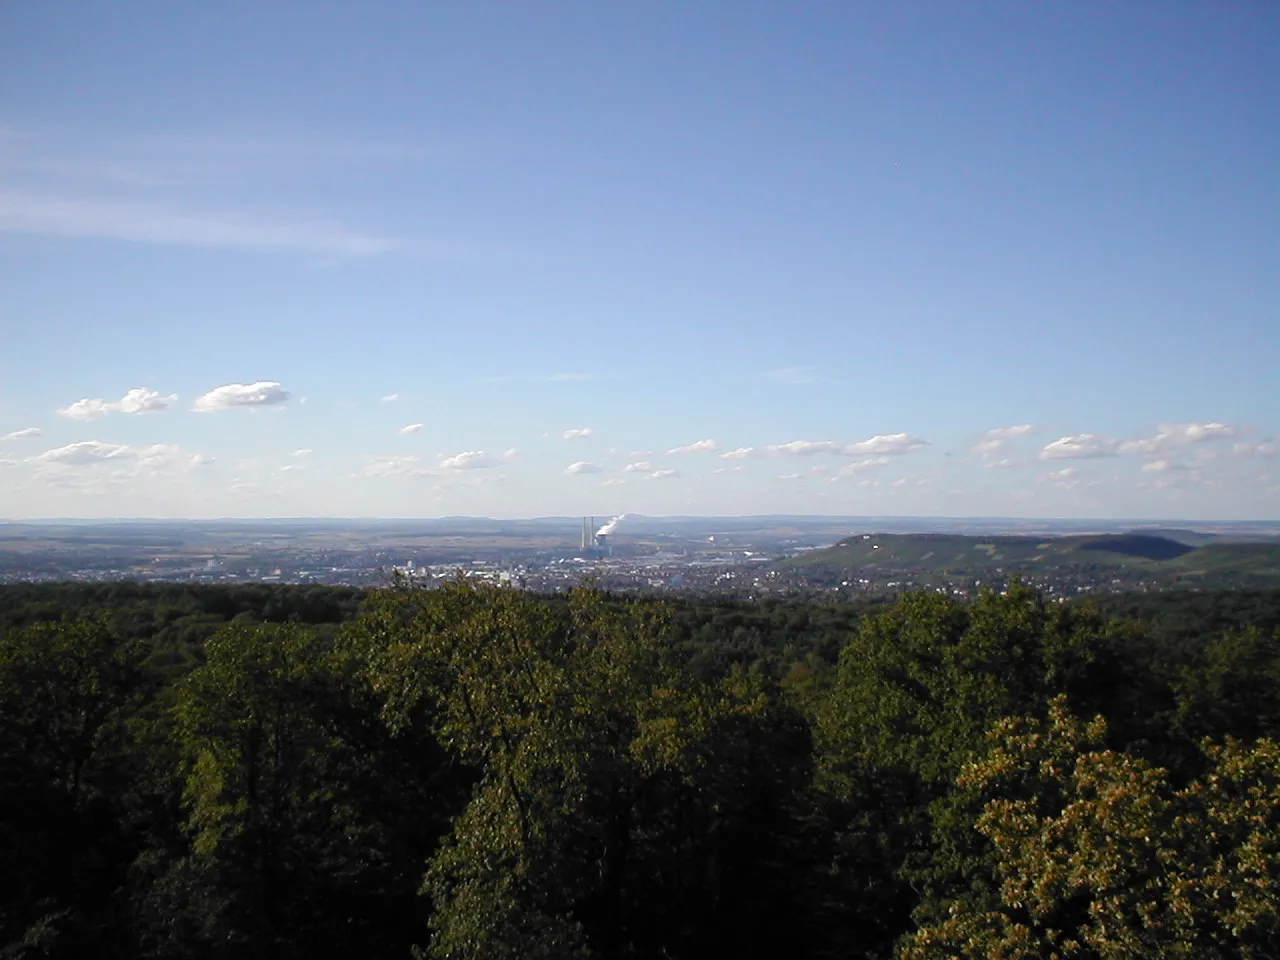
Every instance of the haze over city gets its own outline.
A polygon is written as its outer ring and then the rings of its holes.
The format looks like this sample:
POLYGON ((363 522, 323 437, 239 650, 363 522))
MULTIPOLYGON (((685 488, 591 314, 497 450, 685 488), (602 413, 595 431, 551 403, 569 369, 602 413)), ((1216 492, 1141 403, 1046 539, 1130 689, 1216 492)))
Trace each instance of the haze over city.
POLYGON ((610 4, 80 4, 5 4, 0 20, 0 517, 369 517, 791 514, 1280 520, 1277 252, 1277 7, 1266 3, 610 4))

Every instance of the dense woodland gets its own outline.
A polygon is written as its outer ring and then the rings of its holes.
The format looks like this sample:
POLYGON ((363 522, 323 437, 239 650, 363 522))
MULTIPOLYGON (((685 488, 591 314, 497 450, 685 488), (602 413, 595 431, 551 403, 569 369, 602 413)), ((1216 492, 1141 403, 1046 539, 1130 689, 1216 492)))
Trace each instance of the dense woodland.
POLYGON ((459 582, 438 590, 102 584, 0 587, 0 957, 234 957, 645 958, 1280 957, 1280 591, 1127 595, 1088 604, 1055 604, 1020 586, 964 603, 929 593, 858 605, 821 601, 657 601, 593 593, 546 597, 459 582))

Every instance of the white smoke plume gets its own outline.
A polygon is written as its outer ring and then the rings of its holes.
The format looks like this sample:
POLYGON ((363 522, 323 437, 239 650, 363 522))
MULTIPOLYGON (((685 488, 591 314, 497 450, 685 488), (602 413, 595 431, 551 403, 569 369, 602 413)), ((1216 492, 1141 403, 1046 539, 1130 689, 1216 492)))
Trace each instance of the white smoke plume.
POLYGON ((595 536, 608 536, 613 534, 619 525, 628 515, 624 514, 613 518, 599 528, 596 532, 595 536))

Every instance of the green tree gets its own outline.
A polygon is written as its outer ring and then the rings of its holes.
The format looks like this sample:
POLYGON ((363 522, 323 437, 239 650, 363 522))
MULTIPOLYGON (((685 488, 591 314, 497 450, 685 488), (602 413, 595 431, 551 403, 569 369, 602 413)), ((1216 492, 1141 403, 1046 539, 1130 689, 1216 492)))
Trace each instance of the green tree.
POLYGON ((998 855, 999 903, 993 906, 961 898, 950 904, 945 918, 918 931, 902 950, 902 960, 967 957, 1038 958, 1260 958, 1276 956, 1280 946, 1280 749, 1274 741, 1205 743, 1207 774, 1178 791, 1165 770, 1105 746, 1106 722, 1099 718, 1086 725, 1074 718, 1060 696, 1047 719, 1005 720, 995 727, 989 753, 965 767, 960 785, 978 790, 986 803, 976 829, 991 841, 998 855))
POLYGON ((956 789, 955 780, 966 761, 983 746, 985 733, 1001 717, 1034 713, 1059 692, 1086 709, 1105 709, 1118 717, 1117 728, 1133 737, 1147 692, 1125 650, 1130 633, 1085 610, 1049 603, 1028 587, 1015 585, 1003 594, 988 590, 970 604, 927 592, 903 596, 888 612, 866 619, 841 654, 834 686, 816 711, 821 811, 833 836, 830 870, 843 891, 847 922, 869 954, 884 955, 912 917, 927 923, 963 889, 975 897, 993 894, 993 854, 988 843, 970 828, 977 811, 972 793, 956 789))
POLYGON ((581 590, 561 609, 522 593, 458 582, 437 591, 395 591, 375 601, 361 628, 374 687, 386 697, 386 717, 397 726, 425 708, 441 741, 481 774, 470 801, 427 870, 425 888, 434 900, 430 952, 439 957, 701 956, 717 932, 721 944, 765 929, 760 912, 745 909, 770 894, 788 896, 777 880, 747 897, 751 879, 761 879, 779 838, 762 834, 787 819, 783 793, 804 780, 808 749, 795 749, 794 714, 772 704, 760 678, 739 672, 719 687, 706 687, 674 666, 665 644, 667 613, 654 603, 614 600, 581 590), (758 820, 755 836, 745 827, 758 820))
POLYGON ((0 633, 0 857, 5 865, 0 878, 0 949, 16 955, 62 955, 118 933, 100 936, 94 928, 106 921, 108 894, 120 885, 133 850, 122 825, 128 793, 121 761, 129 742, 128 720, 143 689, 138 645, 120 642, 103 621, 40 622, 0 633))
POLYGON ((377 708, 355 673, 358 666, 313 631, 298 625, 228 625, 208 643, 206 662, 178 684, 174 734, 185 766, 184 802, 190 850, 157 885, 153 911, 174 917, 157 952, 175 951, 190 943, 201 956, 305 957, 342 947, 372 955, 401 953, 422 934, 423 915, 415 896, 421 861, 445 827, 451 802, 456 808, 466 784, 441 771, 442 755, 429 737, 394 742, 377 719, 377 708))

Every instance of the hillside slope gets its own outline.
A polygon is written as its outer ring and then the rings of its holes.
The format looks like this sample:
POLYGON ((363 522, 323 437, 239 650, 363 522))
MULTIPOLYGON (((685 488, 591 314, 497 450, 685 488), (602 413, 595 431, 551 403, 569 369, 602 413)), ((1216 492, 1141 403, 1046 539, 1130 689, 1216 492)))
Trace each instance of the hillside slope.
POLYGON ((1110 567, 1159 577, 1233 579, 1252 582, 1280 580, 1280 543, 1209 543, 1197 547, 1171 538, 1135 533, 1051 537, 1005 536, 970 536, 943 534, 862 534, 847 538, 831 547, 791 558, 778 565, 781 570, 856 569, 881 572, 900 571, 956 576, 979 575, 990 572, 1031 574, 1110 567))

